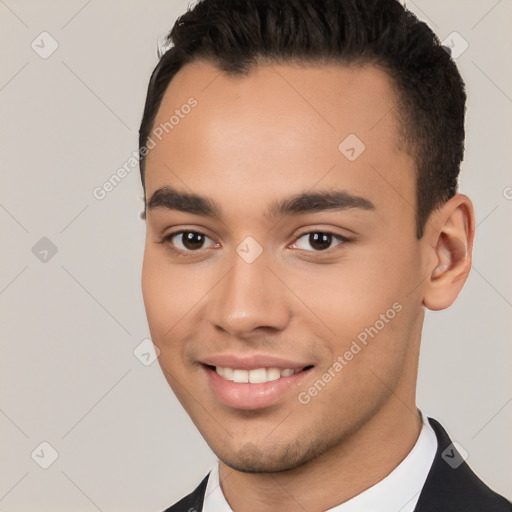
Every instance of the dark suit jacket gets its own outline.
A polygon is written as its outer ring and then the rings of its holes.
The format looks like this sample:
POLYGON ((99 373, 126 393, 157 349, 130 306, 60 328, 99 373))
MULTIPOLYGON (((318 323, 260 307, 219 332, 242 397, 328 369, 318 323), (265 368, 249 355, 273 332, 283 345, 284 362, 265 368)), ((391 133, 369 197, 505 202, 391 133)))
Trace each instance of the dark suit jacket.
MULTIPOLYGON (((507 500, 493 491, 477 477, 466 463, 462 462, 462 458, 455 448, 450 446, 452 442, 443 427, 434 419, 428 418, 430 423, 436 434, 438 442, 437 452, 416 506, 415 512, 512 512, 512 504, 507 500)), ((208 478, 208 474, 194 491, 163 512, 201 512, 208 478)))

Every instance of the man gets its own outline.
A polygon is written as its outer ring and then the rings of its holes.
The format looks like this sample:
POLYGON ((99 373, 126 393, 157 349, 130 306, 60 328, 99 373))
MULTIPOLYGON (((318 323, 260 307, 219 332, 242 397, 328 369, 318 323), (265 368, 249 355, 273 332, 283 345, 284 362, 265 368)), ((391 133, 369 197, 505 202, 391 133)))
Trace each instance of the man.
POLYGON ((141 173, 145 193, 147 233, 142 280, 144 300, 152 338, 160 352, 159 361, 168 383, 220 461, 193 492, 168 511, 306 511, 511 511, 512 505, 476 477, 441 425, 416 409, 415 394, 420 342, 425 309, 442 310, 453 304, 470 271, 475 221, 471 199, 457 192, 457 179, 463 155, 465 97, 464 84, 452 59, 429 28, 394 0, 202 0, 177 21, 168 38, 174 46, 163 55, 151 78, 140 133, 141 173))

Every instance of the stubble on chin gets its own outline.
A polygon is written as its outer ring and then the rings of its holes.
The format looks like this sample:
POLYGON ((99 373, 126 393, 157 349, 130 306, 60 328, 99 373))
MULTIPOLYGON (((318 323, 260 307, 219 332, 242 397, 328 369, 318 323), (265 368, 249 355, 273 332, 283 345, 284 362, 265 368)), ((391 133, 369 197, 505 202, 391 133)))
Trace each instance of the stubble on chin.
POLYGON ((264 439, 261 443, 250 441, 245 442, 242 447, 233 452, 228 450, 224 447, 219 450, 214 450, 218 458, 227 466, 237 471, 245 473, 275 473, 293 470, 311 461, 327 452, 343 440, 324 433, 316 432, 316 434, 302 435, 298 438, 286 442, 274 443, 264 439))

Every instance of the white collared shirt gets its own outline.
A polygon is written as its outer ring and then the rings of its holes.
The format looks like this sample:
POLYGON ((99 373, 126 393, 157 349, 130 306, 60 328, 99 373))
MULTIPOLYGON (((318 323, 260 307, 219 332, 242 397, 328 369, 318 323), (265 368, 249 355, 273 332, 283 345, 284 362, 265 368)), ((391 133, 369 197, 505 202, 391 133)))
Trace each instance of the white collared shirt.
MULTIPOLYGON (((437 438, 425 415, 420 412, 423 424, 420 434, 413 448, 405 458, 389 475, 366 490, 345 502, 330 509, 325 512, 413 512, 437 451, 437 438)), ((203 508, 203 512, 233 512, 223 494, 219 481, 218 462, 212 468, 207 484, 203 508)))

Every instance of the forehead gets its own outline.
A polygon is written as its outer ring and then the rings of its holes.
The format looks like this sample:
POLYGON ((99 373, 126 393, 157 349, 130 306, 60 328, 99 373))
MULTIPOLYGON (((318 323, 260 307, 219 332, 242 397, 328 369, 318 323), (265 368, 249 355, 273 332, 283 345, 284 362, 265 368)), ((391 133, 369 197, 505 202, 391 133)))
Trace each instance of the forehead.
POLYGON ((157 189, 168 184, 210 195, 212 186, 226 193, 248 192, 251 188, 254 197, 279 196, 282 190, 313 188, 320 179, 325 186, 340 186, 360 194, 370 189, 383 188, 384 181, 395 181, 400 193, 413 198, 413 162, 399 147, 399 126, 396 114, 397 105, 392 80, 385 72, 373 66, 351 66, 331 65, 302 67, 290 64, 259 65, 245 75, 228 75, 209 63, 199 61, 186 66, 173 78, 165 94, 155 120, 153 132, 160 127, 160 137, 152 137, 155 143, 146 160, 146 191, 148 198, 157 189))

